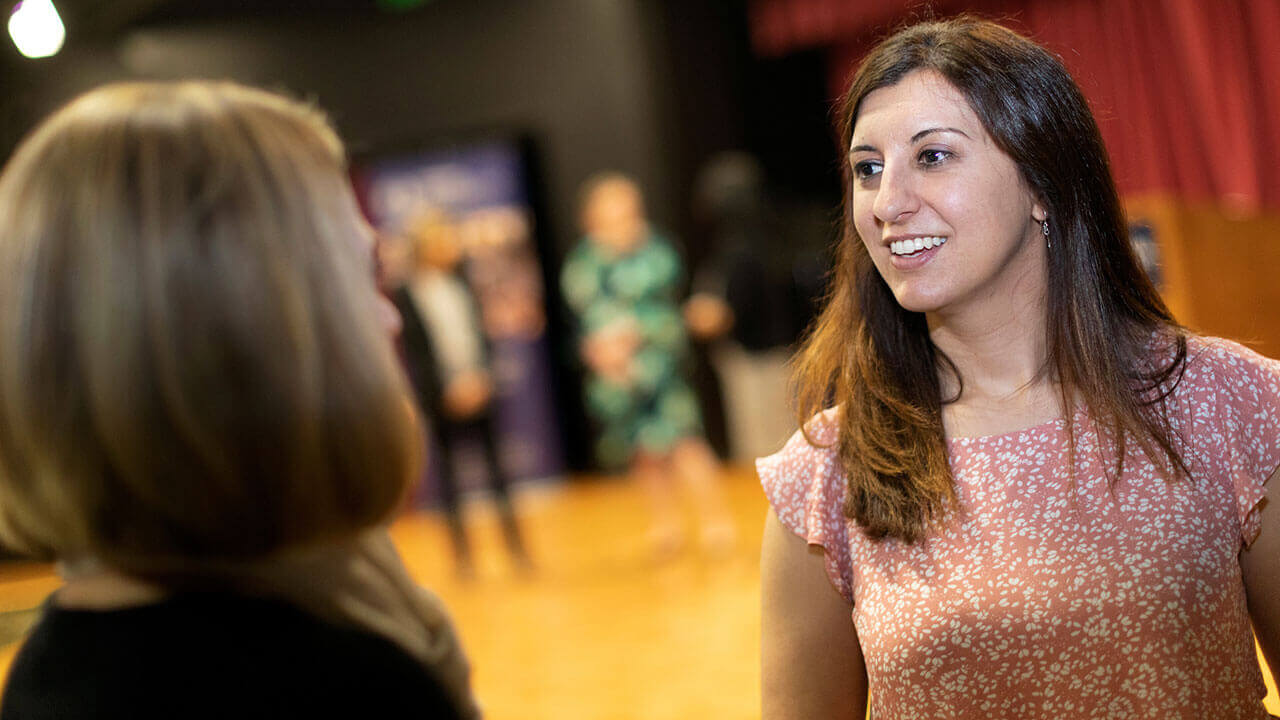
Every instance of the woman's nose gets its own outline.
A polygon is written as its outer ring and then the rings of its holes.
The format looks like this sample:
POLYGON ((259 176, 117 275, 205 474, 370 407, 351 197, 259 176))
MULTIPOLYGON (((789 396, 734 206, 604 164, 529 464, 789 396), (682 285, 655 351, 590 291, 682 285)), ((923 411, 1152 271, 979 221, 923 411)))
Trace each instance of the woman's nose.
POLYGON ((873 211, 878 220, 885 224, 893 224, 918 209, 918 198, 910 172, 903 168, 886 164, 881 172, 873 206, 873 211))

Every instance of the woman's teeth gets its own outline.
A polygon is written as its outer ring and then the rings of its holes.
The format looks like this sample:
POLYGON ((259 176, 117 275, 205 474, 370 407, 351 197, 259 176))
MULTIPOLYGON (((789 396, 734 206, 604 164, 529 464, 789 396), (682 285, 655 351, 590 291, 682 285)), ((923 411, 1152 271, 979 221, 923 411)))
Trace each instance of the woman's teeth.
POLYGON ((890 246, 891 253, 895 255, 910 255, 920 251, 940 246, 946 242, 946 237, 919 237, 912 239, 901 240, 892 242, 890 246))

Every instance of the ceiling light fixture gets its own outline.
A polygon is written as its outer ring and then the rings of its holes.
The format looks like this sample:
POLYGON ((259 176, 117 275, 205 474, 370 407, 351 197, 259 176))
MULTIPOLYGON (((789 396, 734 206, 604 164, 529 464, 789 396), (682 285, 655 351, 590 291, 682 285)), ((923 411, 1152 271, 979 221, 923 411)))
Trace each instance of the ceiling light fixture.
POLYGON ((20 53, 29 58, 42 58, 54 55, 62 48, 65 38, 65 28, 59 15, 51 0, 22 0, 15 7, 8 22, 9 34, 20 53))

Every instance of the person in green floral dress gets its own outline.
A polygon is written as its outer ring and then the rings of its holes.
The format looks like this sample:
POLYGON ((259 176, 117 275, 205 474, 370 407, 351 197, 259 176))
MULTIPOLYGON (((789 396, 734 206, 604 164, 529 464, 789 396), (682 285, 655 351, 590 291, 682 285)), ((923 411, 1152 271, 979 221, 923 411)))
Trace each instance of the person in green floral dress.
POLYGON ((679 301, 683 272, 681 260, 671 244, 646 221, 640 189, 626 176, 610 173, 590 179, 584 189, 581 216, 585 236, 567 258, 561 274, 562 293, 578 320, 581 354, 586 367, 585 402, 600 431, 595 452, 602 467, 627 466, 650 491, 656 510, 651 539, 659 553, 678 549, 682 536, 671 478, 674 474, 687 483, 698 502, 704 546, 721 549, 731 543, 734 534, 716 483, 718 464, 704 439, 698 402, 684 375, 691 351, 679 301))

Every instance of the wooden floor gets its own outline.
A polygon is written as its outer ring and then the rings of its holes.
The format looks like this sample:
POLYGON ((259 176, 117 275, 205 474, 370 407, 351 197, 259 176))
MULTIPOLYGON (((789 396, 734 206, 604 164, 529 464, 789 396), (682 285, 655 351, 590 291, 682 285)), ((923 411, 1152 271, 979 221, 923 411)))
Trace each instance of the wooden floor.
MULTIPOLYGON (((496 520, 483 502, 467 508, 478 562, 477 577, 465 582, 454 575, 442 519, 434 513, 407 514, 392 530, 413 574, 447 601, 473 663, 475 689, 489 720, 630 720, 742 719, 758 717, 758 547, 765 505, 751 470, 740 468, 726 473, 726 489, 739 534, 737 547, 722 555, 708 555, 695 545, 661 563, 648 553, 642 541, 648 516, 645 498, 635 487, 616 481, 579 482, 545 487, 525 487, 519 495, 519 511, 538 567, 529 575, 514 571, 502 546, 496 520)), ((45 566, 0 567, 0 643, 16 635, 32 614, 16 612, 36 606, 58 583, 45 566)), ((0 674, 7 668, 17 645, 0 646, 0 674)), ((1267 708, 1280 715, 1280 704, 1272 687, 1267 708)))
POLYGON ((412 571, 440 594, 451 609, 474 667, 474 685, 487 717, 493 720, 524 718, 613 719, 758 718, 758 547, 766 507, 752 472, 731 472, 725 486, 739 531, 738 544, 726 554, 708 556, 693 546, 665 562, 657 562, 643 542, 649 516, 646 498, 636 487, 615 481, 535 489, 519 497, 521 515, 538 569, 528 578, 512 571, 494 519, 482 506, 471 517, 480 564, 477 580, 461 583, 453 575, 445 552, 445 534, 437 517, 419 516, 403 520, 392 531, 412 571))

